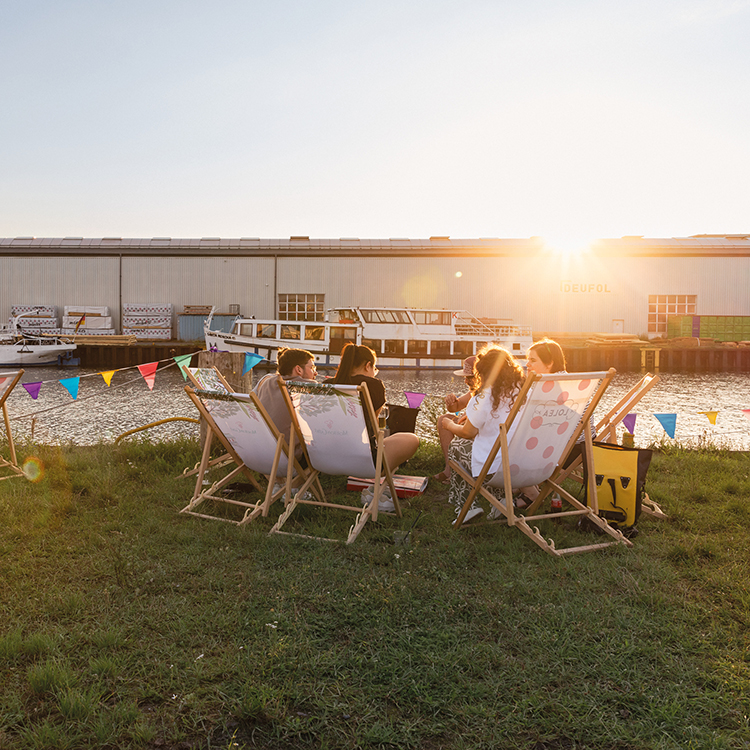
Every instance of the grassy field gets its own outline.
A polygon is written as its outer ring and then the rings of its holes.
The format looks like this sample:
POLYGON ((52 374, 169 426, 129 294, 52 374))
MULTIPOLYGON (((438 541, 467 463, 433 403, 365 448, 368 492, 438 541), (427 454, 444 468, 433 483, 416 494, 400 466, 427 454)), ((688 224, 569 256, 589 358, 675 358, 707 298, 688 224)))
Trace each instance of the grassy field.
MULTIPOLYGON (((37 484, 14 478, 0 483, 0 748, 554 748, 750 748, 750 599, 748 581, 750 554, 750 459, 747 454, 669 450, 654 456, 647 489, 670 515, 670 520, 641 519, 634 549, 614 549, 558 560, 546 555, 516 531, 496 525, 453 532, 444 487, 432 482, 426 494, 406 504, 404 519, 387 518, 367 527, 351 547, 266 534, 279 510, 245 528, 177 515, 192 491, 192 480, 176 477, 199 457, 193 443, 135 444, 87 448, 20 446, 20 454, 39 457, 45 473, 37 484), (395 547, 392 532, 410 525, 421 509, 410 548, 395 547)), ((307 530, 344 536, 353 515, 305 510, 307 530)), ((425 446, 402 472, 427 475, 441 468, 435 447, 425 446)), ((345 480, 331 479, 326 487, 341 492, 345 480)), ((572 529, 556 529, 562 536, 587 538, 572 529)))

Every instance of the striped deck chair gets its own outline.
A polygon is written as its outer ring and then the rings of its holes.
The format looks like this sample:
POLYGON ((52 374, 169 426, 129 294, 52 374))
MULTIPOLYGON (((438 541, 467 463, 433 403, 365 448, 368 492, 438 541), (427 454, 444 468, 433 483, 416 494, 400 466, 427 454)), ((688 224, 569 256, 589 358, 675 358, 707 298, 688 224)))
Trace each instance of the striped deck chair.
POLYGON ((592 473, 589 478, 590 506, 585 506, 555 481, 558 470, 583 430, 585 437, 585 450, 590 458, 592 441, 590 418, 615 373, 614 368, 606 372, 576 373, 559 373, 544 375, 529 374, 478 477, 473 478, 464 467, 452 461, 450 466, 473 487, 454 525, 460 527, 473 501, 481 494, 501 515, 504 522, 522 532, 549 554, 560 556, 598 549, 617 544, 632 546, 631 542, 598 515, 595 480, 592 473), (601 543, 558 549, 553 539, 545 539, 533 522, 567 516, 585 517, 613 539, 601 543), (526 516, 516 514, 513 504, 513 490, 538 484, 542 492, 556 491, 572 509, 536 516, 531 509, 526 516), (490 469, 499 450, 502 458, 500 468, 490 476, 490 469), (504 500, 498 500, 486 487, 504 489, 504 500), (507 436, 512 424, 515 430, 509 441, 507 436))
MULTIPOLYGON (((254 394, 221 393, 216 391, 202 391, 186 386, 185 391, 207 423, 209 431, 199 471, 199 480, 207 469, 212 434, 217 435, 236 467, 225 476, 204 490, 201 484, 196 484, 196 492, 190 502, 179 512, 207 519, 225 521, 242 526, 259 516, 267 517, 271 504, 285 493, 286 484, 274 490, 276 478, 287 474, 288 456, 286 441, 274 424, 263 406, 254 394), (217 493, 236 479, 243 474, 264 497, 255 504, 228 498, 217 493), (224 517, 200 512, 196 509, 207 500, 246 508, 243 517, 237 521, 224 517), (255 477, 262 474, 262 481, 255 477)), ((295 459, 289 467, 289 472, 295 471, 304 479, 309 475, 295 459)), ((323 498, 322 489, 318 483, 311 488, 323 498)))
POLYGON ((301 441, 311 474, 292 498, 290 489, 286 492, 287 506, 270 532, 332 541, 336 540, 282 531, 283 526, 300 505, 313 505, 321 507, 356 512, 357 516, 349 531, 346 543, 353 543, 369 519, 378 521, 379 503, 384 481, 389 486, 396 515, 402 516, 396 489, 383 449, 384 431, 370 426, 378 423, 366 385, 359 386, 287 382, 279 384, 292 417, 292 428, 290 439, 290 451, 297 440, 301 441), (374 480, 374 497, 363 509, 357 492, 357 505, 347 505, 305 498, 305 491, 320 474, 343 476, 353 475, 374 480))
POLYGON ((6 401, 24 373, 23 369, 9 372, 0 372, 0 407, 2 411, 3 419, 9 450, 10 461, 0 455, 0 470, 9 471, 10 473, 0 477, 0 480, 7 479, 19 476, 25 476, 23 471, 18 465, 8 411, 6 401))
MULTIPOLYGON (((594 439, 598 442, 617 443, 617 427, 651 389, 660 382, 660 375, 647 373, 596 423, 594 439)), ((573 459, 565 468, 560 470, 554 481, 559 484, 567 478, 571 478, 583 484, 584 480, 582 471, 583 461, 582 454, 573 459)), ((659 518, 668 518, 658 504, 645 495, 642 502, 642 513, 659 518)), ((549 492, 538 497, 530 509, 532 513, 540 506, 549 492)))

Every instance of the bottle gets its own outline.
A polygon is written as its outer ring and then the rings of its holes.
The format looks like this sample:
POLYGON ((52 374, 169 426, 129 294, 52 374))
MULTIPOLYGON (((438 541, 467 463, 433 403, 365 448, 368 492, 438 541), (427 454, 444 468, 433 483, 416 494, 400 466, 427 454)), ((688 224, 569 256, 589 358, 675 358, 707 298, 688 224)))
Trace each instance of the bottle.
MULTIPOLYGON (((562 502, 561 497, 556 493, 551 496, 550 503, 550 513, 555 513, 562 512, 562 502)), ((556 523, 559 523, 561 519, 556 518, 552 520, 556 523)))

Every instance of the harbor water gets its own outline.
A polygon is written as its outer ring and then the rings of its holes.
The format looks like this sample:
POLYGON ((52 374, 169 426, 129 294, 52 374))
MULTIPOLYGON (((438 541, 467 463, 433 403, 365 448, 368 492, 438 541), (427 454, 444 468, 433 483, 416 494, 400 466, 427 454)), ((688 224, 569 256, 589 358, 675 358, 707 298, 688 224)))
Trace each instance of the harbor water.
MULTIPOLYGON (((198 417, 197 411, 184 392, 185 383, 174 362, 159 365, 151 391, 136 367, 117 371, 108 386, 99 371, 80 368, 29 368, 7 402, 14 438, 19 445, 28 440, 48 444, 71 444, 83 445, 113 441, 125 432, 157 421, 174 417, 198 417), (76 400, 60 381, 66 378, 79 378, 76 400), (34 401, 22 384, 41 382, 38 398, 34 401)), ((750 420, 742 411, 750 408, 750 376, 742 373, 663 373, 660 381, 636 407, 635 444, 641 446, 668 440, 663 427, 654 414, 677 414, 675 440, 682 444, 694 445, 711 444, 736 450, 750 450, 750 420), (717 412, 715 426, 701 412, 717 412)), ((443 398, 448 392, 464 393, 464 380, 445 371, 381 371, 389 403, 407 405, 405 391, 426 394, 416 427, 422 439, 436 440, 434 424, 437 416, 444 412, 443 398)), ((198 435, 198 424, 179 421, 167 423, 136 434, 154 441, 198 435)), ((617 374, 596 414, 602 415, 641 377, 635 373, 617 374)))

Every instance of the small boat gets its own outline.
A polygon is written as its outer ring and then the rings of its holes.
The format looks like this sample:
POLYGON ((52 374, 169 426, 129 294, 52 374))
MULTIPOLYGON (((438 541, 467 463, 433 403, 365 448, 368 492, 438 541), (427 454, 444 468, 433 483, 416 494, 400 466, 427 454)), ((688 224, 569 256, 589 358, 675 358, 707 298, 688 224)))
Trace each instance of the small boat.
POLYGON ((378 368, 434 368, 455 369, 460 367, 464 358, 476 354, 486 343, 495 343, 504 347, 520 360, 525 360, 526 350, 533 342, 531 326, 515 326, 512 322, 478 318, 465 311, 433 310, 406 308, 371 308, 349 307, 328 310, 319 321, 283 320, 265 320, 237 317, 230 333, 210 330, 215 307, 207 318, 204 328, 207 350, 253 353, 263 356, 268 363, 275 362, 279 348, 292 347, 305 349, 314 354, 317 366, 337 366, 343 345, 350 342, 369 346, 378 354, 378 368))
POLYGON ((38 331, 32 331, 23 328, 23 318, 34 313, 25 313, 10 318, 9 325, 0 327, 0 366, 21 366, 66 364, 66 359, 76 348, 76 343, 70 343, 56 335, 48 335, 38 331))

